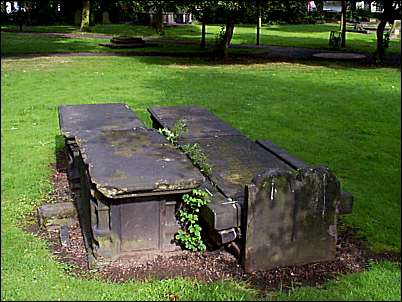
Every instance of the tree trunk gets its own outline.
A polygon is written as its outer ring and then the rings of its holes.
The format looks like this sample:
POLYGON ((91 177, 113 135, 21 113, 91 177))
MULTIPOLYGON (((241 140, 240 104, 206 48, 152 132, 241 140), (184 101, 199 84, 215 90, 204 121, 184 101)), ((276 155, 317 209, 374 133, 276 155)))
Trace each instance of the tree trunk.
POLYGON ((163 20, 163 9, 160 7, 158 7, 156 11, 156 17, 154 22, 153 25, 157 34, 161 35, 164 33, 163 20))
POLYGON ((233 22, 229 21, 226 25, 225 33, 223 43, 223 57, 226 58, 228 54, 228 48, 229 46, 233 35, 234 29, 235 24, 233 22))
POLYGON ((28 2, 25 7, 26 7, 27 15, 27 24, 28 26, 32 26, 32 20, 31 16, 32 10, 32 4, 28 2))
POLYGON ((206 23, 204 18, 203 17, 202 24, 202 35, 201 40, 200 47, 203 51, 206 47, 206 23))
POLYGON ((83 4, 81 21, 81 25, 80 30, 83 31, 89 31, 90 13, 90 1, 88 0, 83 0, 83 4))
POLYGON ((18 19, 19 27, 19 31, 22 32, 23 19, 22 14, 22 5, 21 1, 18 1, 18 19))
POLYGON ((384 30, 387 22, 393 23, 393 6, 392 1, 384 1, 383 12, 380 18, 380 22, 377 28, 377 48, 375 52, 375 55, 379 61, 382 61, 384 57, 385 53, 384 42, 384 30))
POLYGON ((377 33, 376 31, 377 37, 377 46, 376 53, 378 57, 379 60, 382 61, 385 53, 384 45, 384 41, 383 37, 384 31, 386 24, 387 21, 385 20, 381 20, 377 28, 377 33))
POLYGON ((345 48, 346 44, 346 2, 347 1, 343 0, 341 2, 342 7, 341 20, 341 47, 344 48, 345 48))
POLYGON ((230 47, 228 46, 230 45, 234 30, 234 23, 230 22, 229 22, 226 24, 226 28, 224 38, 224 42, 226 47, 230 47))

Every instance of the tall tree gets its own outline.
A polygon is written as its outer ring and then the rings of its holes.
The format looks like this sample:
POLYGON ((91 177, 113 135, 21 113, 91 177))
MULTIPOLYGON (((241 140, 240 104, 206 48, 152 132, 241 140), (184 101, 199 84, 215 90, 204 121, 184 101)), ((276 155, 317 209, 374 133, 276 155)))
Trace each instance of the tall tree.
POLYGON ((201 50, 206 48, 206 26, 208 22, 210 22, 211 19, 213 15, 214 9, 216 6, 216 1, 211 1, 193 0, 195 1, 189 1, 192 3, 190 4, 189 5, 187 1, 187 7, 181 7, 183 8, 187 8, 194 16, 197 20, 201 21, 201 37, 200 46, 201 50))
POLYGON ((217 1, 217 7, 216 14, 221 15, 225 23, 225 29, 220 38, 218 45, 218 54, 223 57, 227 57, 228 53, 228 48, 231 42, 233 35, 236 22, 237 23, 245 16, 250 14, 250 9, 254 11, 255 7, 251 7, 250 2, 248 1, 217 1))
POLYGON ((82 10, 82 14, 80 30, 83 31, 89 31, 90 13, 90 1, 88 0, 83 0, 82 5, 83 5, 82 10))
POLYGON ((21 1, 18 1, 18 17, 19 31, 22 31, 23 20, 22 11, 22 5, 21 1))

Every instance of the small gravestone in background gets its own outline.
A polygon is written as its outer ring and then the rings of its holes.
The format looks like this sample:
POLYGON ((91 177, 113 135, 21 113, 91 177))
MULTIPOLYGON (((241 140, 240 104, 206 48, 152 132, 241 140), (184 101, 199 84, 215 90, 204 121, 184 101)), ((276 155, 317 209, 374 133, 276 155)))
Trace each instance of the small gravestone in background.
POLYGON ((111 23, 109 17, 109 13, 106 11, 102 13, 102 24, 109 24, 111 23))
POLYGON ((396 39, 401 37, 401 20, 394 20, 394 22, 391 29, 390 36, 391 39, 396 39))
POLYGON ((81 12, 80 10, 76 10, 74 16, 74 25, 79 26, 81 23, 82 15, 81 17, 81 12))

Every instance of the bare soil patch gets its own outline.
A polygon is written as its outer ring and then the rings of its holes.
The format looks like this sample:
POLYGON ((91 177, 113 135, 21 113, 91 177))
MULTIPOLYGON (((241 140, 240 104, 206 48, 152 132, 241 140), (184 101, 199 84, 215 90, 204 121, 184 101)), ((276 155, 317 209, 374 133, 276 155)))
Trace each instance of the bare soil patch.
MULTIPOLYGON (((58 260, 69 265, 67 271, 75 275, 85 278, 99 277, 115 282, 123 282, 129 280, 163 279, 179 277, 187 277, 206 282, 210 282, 223 279, 229 279, 248 282, 252 286, 262 290, 275 290, 279 289, 286 290, 300 286, 314 286, 319 287, 325 282, 335 278, 342 274, 360 272, 367 268, 370 262, 388 260, 400 263, 400 254, 394 253, 374 253, 365 247, 364 240, 356 237, 356 230, 338 224, 338 241, 336 257, 334 261, 287 267, 252 273, 245 273, 235 257, 224 250, 207 251, 203 253, 193 253, 186 251, 179 251, 169 254, 156 256, 149 260, 143 260, 135 258, 120 259, 95 270, 89 270, 84 243, 79 223, 69 228, 70 242, 68 246, 61 246, 58 232, 49 232, 45 230, 40 230, 37 225, 31 225, 25 230, 47 241, 52 252, 58 260)), ((57 156, 57 164, 52 166, 53 170, 52 181, 54 185, 54 191, 49 198, 49 202, 72 200, 77 200, 77 194, 70 189, 65 168, 66 160, 62 151, 57 156)))

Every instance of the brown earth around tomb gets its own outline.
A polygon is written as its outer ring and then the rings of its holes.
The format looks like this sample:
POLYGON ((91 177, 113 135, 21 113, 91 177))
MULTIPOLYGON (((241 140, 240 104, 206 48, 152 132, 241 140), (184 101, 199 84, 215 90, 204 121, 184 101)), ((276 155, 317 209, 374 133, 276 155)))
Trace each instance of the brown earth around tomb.
MULTIPOLYGON (((281 268, 251 273, 246 273, 233 255, 224 250, 219 250, 193 253, 186 251, 178 251, 163 255, 155 255, 144 259, 134 258, 120 259, 100 268, 89 270, 85 247, 79 222, 69 228, 69 242, 68 246, 62 246, 60 241, 59 232, 40 229, 37 224, 26 225, 25 230, 48 242, 49 248, 57 260, 65 264, 65 271, 82 278, 100 278, 116 282, 122 282, 130 280, 165 279, 179 277, 193 278, 199 281, 210 282, 225 279, 244 281, 261 290, 288 290, 301 286, 314 286, 319 287, 328 280, 335 279, 341 274, 360 272, 366 269, 373 262, 387 260, 400 263, 400 254, 394 253, 374 253, 365 247, 364 240, 357 237, 356 230, 342 224, 338 225, 338 239, 336 259, 333 261, 281 268)), ((54 191, 48 198, 46 202, 75 201, 79 192, 74 193, 70 188, 66 173, 66 160, 63 152, 56 153, 57 163, 52 165, 52 182, 54 186, 54 191)))

